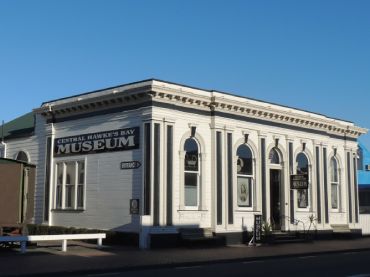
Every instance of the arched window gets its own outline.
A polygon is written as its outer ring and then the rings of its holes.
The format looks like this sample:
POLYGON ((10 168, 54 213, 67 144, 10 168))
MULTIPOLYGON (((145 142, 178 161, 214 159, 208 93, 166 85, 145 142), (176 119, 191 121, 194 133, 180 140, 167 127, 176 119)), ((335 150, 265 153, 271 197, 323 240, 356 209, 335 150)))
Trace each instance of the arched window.
MULTIPOLYGON (((297 172, 295 173, 300 174, 307 175, 307 178, 309 178, 309 165, 307 156, 303 153, 299 153, 297 156, 296 160, 297 164, 297 172)), ((308 189, 298 189, 297 192, 297 197, 298 207, 301 208, 306 208, 310 205, 308 205, 309 201, 309 194, 308 189)))
POLYGON ((339 199, 339 179, 338 168, 338 164, 337 160, 333 157, 332 157, 330 162, 331 176, 331 205, 332 209, 338 209, 339 205, 338 201, 339 199))
POLYGON ((280 164, 280 157, 278 151, 274 148, 270 150, 269 156, 270 164, 280 164))
POLYGON ((249 147, 244 144, 238 147, 237 152, 237 200, 238 206, 245 207, 252 207, 253 177, 253 170, 252 153, 249 147))
POLYGON ((20 151, 17 153, 16 160, 28 163, 29 162, 27 154, 23 151, 20 151))
POLYGON ((197 207, 199 204, 199 186, 200 174, 199 153, 199 149, 198 144, 194 138, 189 138, 185 141, 184 148, 185 153, 184 166, 184 191, 185 193, 184 198, 184 202, 185 206, 192 207, 197 207))

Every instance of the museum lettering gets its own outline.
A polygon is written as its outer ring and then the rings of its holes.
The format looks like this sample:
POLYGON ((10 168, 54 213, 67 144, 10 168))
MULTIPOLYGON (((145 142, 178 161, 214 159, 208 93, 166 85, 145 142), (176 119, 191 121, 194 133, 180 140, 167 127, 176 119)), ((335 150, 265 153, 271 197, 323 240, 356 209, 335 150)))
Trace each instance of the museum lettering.
POLYGON ((122 129, 96 133, 85 134, 71 137, 57 138, 55 140, 55 156, 69 155, 86 154, 105 152, 114 151, 122 151, 135 149, 139 149, 139 127, 133 127, 135 128, 122 129))

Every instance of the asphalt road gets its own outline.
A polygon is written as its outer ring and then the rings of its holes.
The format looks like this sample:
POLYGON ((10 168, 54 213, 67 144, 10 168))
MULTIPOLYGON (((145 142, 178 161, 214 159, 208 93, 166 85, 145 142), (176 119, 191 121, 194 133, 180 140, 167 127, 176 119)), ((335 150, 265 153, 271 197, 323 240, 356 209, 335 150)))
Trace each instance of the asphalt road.
POLYGON ((118 272, 113 272, 79 275, 82 277, 106 277, 124 276, 147 277, 159 276, 164 277, 169 276, 173 277, 206 276, 225 276, 229 277, 236 276, 288 276, 301 277, 312 276, 316 277, 323 276, 327 277, 331 276, 346 277, 363 277, 370 276, 370 251, 364 252, 352 252, 337 254, 333 254, 313 256, 304 256, 293 258, 287 258, 244 262, 207 264, 199 266, 195 266, 153 269, 118 272))

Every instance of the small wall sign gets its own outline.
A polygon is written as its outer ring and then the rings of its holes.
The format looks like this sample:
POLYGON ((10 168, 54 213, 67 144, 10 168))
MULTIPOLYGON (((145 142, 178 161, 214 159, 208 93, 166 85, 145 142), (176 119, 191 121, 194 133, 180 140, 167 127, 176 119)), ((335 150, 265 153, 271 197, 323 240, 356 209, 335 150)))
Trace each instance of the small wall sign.
POLYGON ((121 162, 120 166, 121 170, 137 169, 138 168, 142 165, 141 164, 139 161, 128 161, 126 162, 121 162))
POLYGON ((254 243, 260 243, 262 239, 261 237, 262 233, 262 215, 256 214, 254 216, 254 228, 253 232, 254 238, 254 243))
POLYGON ((139 214, 139 199, 130 199, 130 214, 139 214))
POLYGON ((308 189, 308 175, 306 174, 297 174, 295 175, 291 175, 291 189, 308 189))

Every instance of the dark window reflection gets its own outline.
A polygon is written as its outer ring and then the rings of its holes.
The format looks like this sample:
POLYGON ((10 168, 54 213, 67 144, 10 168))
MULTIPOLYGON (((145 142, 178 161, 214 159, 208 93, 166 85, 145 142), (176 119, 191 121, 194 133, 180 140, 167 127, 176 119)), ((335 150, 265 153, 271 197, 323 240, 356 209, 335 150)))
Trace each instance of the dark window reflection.
POLYGON ((237 152, 237 158, 238 156, 237 163, 237 174, 248 175, 252 175, 253 173, 252 160, 252 153, 249 147, 245 145, 242 145, 238 147, 237 152))
POLYGON ((299 153, 296 160, 297 162, 297 174, 308 174, 308 160, 305 154, 303 153, 299 153))
POLYGON ((193 138, 188 138, 185 142, 184 146, 185 156, 185 171, 198 171, 199 166, 198 157, 198 146, 196 142, 193 138))

